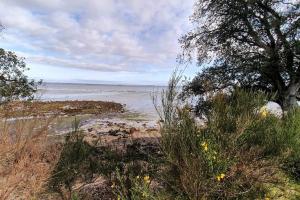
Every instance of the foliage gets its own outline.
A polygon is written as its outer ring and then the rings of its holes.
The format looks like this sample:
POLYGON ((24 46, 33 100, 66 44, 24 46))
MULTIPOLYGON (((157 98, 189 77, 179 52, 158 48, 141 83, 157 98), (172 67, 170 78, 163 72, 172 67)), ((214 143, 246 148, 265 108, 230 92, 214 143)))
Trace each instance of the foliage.
POLYGON ((115 194, 116 198, 121 200, 134 199, 138 200, 139 199, 166 199, 161 195, 156 193, 151 185, 153 183, 159 184, 158 180, 156 179, 159 173, 162 166, 163 161, 159 149, 155 146, 152 147, 150 146, 145 149, 145 147, 141 147, 139 143, 134 142, 132 145, 129 145, 125 153, 120 160, 123 164, 116 167, 111 173, 112 188, 115 194))
POLYGON ((27 70, 26 65, 23 58, 19 58, 16 54, 10 51, 6 51, 0 47, 0 103, 2 103, 13 100, 20 99, 18 98, 25 99, 32 99, 34 94, 37 90, 37 86, 42 82, 36 82, 33 80, 29 80, 27 76, 23 73, 27 70))
POLYGON ((292 0, 252 0, 248 1, 242 0, 235 0, 231 1, 225 0, 197 0, 192 18, 195 28, 180 39, 183 50, 181 61, 190 61, 195 54, 199 65, 205 67, 185 88, 186 95, 198 95, 200 99, 200 109, 205 108, 201 105, 206 103, 205 97, 208 93, 225 90, 231 90, 235 87, 241 87, 248 90, 254 89, 266 92, 276 93, 276 101, 286 109, 296 105, 296 101, 299 95, 300 81, 300 73, 299 69, 300 63, 300 4, 292 0))
POLYGON ((299 124, 300 118, 300 109, 296 109, 292 111, 294 112, 290 112, 287 116, 284 122, 284 127, 282 130, 284 139, 287 145, 286 148, 290 149, 289 150, 289 154, 285 158, 282 168, 286 170, 296 181, 300 182, 300 122, 299 124))
POLYGON ((150 187, 151 180, 150 176, 146 175, 142 176, 140 175, 136 176, 128 175, 121 175, 119 171, 120 170, 117 170, 116 175, 116 182, 113 182, 113 183, 112 187, 116 194, 118 200, 127 200, 129 199, 134 200, 138 200, 142 199, 147 200, 155 200, 159 199, 153 192, 150 187))
POLYGON ((84 179, 90 178, 92 173, 96 170, 95 164, 91 158, 95 150, 95 149, 83 140, 83 136, 79 129, 79 121, 75 119, 73 126, 74 130, 66 136, 66 141, 61 152, 59 160, 52 173, 52 176, 49 182, 50 188, 54 191, 60 193, 63 198, 65 197, 65 189, 68 193, 67 196, 71 197, 72 191, 72 187, 77 177, 81 177, 84 172, 84 179))
MULTIPOLYGON (((73 187, 76 182, 89 183, 96 176, 103 176, 109 180, 117 181, 116 170, 118 168, 123 177, 135 176, 146 172, 152 175, 152 171, 155 172, 157 167, 160 163, 160 159, 157 153, 157 148, 151 146, 142 148, 139 143, 135 142, 127 146, 126 151, 123 153, 105 146, 93 146, 86 142, 82 133, 79 128, 79 121, 75 119, 73 126, 74 130, 67 135, 59 160, 52 173, 52 176, 49 182, 49 187, 51 190, 60 194, 62 198, 71 198, 75 191, 73 187)), ((130 186, 126 187, 129 191, 130 186)))
MULTIPOLYGON (((278 176, 283 168, 295 175, 295 171, 300 169, 296 167, 300 157, 294 156, 299 154, 299 111, 295 110, 280 120, 269 113, 265 114, 260 111, 261 107, 266 104, 268 98, 263 92, 236 90, 232 93, 217 93, 211 97, 211 108, 208 113, 205 124, 201 126, 196 122, 189 105, 181 106, 176 102, 172 114, 163 115, 161 147, 164 154, 163 170, 161 180, 165 190, 172 198, 187 199, 258 199, 268 197, 269 185, 276 183, 274 187, 283 187, 284 181, 278 176), (293 163, 287 166, 286 162, 293 163)), ((169 101, 168 105, 173 104, 169 101)))

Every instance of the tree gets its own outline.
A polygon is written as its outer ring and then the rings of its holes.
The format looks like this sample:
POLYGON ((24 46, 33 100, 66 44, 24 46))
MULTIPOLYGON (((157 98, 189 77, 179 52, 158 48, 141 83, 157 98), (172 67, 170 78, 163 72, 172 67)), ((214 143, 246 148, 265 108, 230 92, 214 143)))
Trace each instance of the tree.
POLYGON ((23 74, 27 69, 23 58, 19 58, 15 53, 8 51, 3 50, 5 49, 0 48, 0 104, 6 102, 13 100, 20 99, 32 99, 34 94, 37 90, 38 83, 33 80, 29 80, 27 76, 23 74))
POLYGON ((203 96, 208 93, 223 90, 229 90, 235 87, 240 87, 245 89, 260 90, 270 93, 274 93, 276 101, 286 110, 296 105, 300 97, 300 5, 299 0, 198 0, 195 6, 195 10, 192 18, 195 28, 180 39, 183 50, 181 61, 183 62, 190 61, 196 53, 197 61, 204 69, 190 82, 185 87, 186 94, 190 94, 199 95, 203 103, 203 96))

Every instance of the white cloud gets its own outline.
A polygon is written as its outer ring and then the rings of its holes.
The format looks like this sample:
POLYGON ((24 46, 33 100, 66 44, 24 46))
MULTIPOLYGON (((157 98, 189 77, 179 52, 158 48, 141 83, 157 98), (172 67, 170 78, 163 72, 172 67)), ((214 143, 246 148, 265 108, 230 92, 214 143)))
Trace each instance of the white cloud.
POLYGON ((179 46, 177 40, 187 29, 188 25, 188 17, 192 12, 193 0, 163 0, 159 1, 125 0, 53 0, 49 1, 39 0, 2 0, 0 3, 0 10, 6 12, 0 12, 0 20, 6 28, 0 43, 10 47, 11 49, 22 53, 28 57, 29 62, 34 63, 65 67, 70 67, 103 71, 144 71, 162 68, 167 67, 174 61, 179 50, 179 46))

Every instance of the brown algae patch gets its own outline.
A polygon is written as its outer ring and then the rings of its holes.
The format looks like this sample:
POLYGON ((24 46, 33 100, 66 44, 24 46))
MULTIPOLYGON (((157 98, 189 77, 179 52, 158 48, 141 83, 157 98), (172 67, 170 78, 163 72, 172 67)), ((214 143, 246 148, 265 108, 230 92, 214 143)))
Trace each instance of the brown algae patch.
POLYGON ((26 102, 22 101, 16 101, 0 106, 0 117, 10 118, 15 117, 22 117, 54 115, 73 115, 94 114, 117 113, 124 112, 124 108, 123 108, 122 104, 113 102, 95 101, 49 101, 45 102, 41 101, 26 102))

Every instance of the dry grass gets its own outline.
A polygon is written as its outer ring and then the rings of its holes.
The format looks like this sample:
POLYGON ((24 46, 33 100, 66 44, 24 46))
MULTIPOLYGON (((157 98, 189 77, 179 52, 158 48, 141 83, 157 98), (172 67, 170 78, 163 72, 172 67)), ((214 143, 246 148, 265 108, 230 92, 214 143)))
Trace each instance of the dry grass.
POLYGON ((48 183, 51 179, 51 174, 59 158, 62 148, 62 144, 58 142, 52 137, 48 137, 51 133, 51 128, 59 119, 59 115, 95 114, 99 114, 117 112, 122 112, 123 108, 121 104, 111 102, 91 101, 73 101, 51 102, 30 102, 15 101, 0 106, 0 200, 30 199, 51 198, 51 193, 49 196, 48 183))
POLYGON ((58 153, 54 153, 60 148, 55 148, 54 146, 49 144, 47 136, 48 132, 48 126, 52 119, 43 120, 39 119, 9 121, 5 119, 1 119, 0 124, 0 199, 30 199, 34 198, 42 191, 54 165, 56 162, 58 153))

